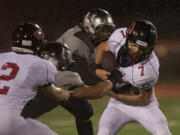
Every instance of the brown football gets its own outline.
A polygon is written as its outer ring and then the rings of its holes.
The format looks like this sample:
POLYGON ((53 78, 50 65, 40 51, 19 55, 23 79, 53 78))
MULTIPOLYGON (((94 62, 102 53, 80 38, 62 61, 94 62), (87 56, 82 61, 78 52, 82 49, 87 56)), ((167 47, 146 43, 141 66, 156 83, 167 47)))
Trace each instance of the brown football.
POLYGON ((101 64, 103 69, 109 72, 112 72, 117 66, 116 59, 114 55, 110 52, 104 52, 102 58, 101 64))

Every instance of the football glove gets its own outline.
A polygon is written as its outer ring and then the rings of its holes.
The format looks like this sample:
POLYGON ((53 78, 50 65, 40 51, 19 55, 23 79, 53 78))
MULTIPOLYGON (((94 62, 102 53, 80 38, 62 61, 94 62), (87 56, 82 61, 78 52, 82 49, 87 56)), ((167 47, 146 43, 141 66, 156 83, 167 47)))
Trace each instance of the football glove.
POLYGON ((116 70, 113 70, 111 74, 108 78, 108 81, 109 79, 112 83, 114 88, 115 87, 116 87, 117 84, 119 84, 123 83, 122 77, 122 73, 120 71, 115 69, 116 70))

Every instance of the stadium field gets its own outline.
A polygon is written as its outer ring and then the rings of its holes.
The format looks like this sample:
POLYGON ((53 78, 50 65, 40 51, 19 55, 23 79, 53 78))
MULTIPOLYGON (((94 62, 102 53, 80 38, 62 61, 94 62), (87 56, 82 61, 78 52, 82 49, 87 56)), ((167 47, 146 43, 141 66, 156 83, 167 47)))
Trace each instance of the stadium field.
MULTIPOLYGON (((75 127, 74 119, 69 112, 68 112, 63 109, 64 108, 58 107, 57 108, 50 112, 42 116, 37 120, 39 120, 44 123, 48 125, 55 131, 61 135, 77 135, 77 133, 75 127)), ((159 98, 158 102, 159 100, 160 107, 163 112, 166 116, 168 120, 170 129, 173 135, 179 135, 180 133, 180 98, 159 98)), ((94 115, 92 118, 94 126, 94 131, 96 135, 98 128, 98 122, 101 115, 108 102, 108 98, 104 98, 102 99, 96 100, 92 100, 90 101, 92 104, 94 108, 94 115)), ((127 125, 116 135, 151 135, 140 125, 135 123, 132 123, 127 125)))

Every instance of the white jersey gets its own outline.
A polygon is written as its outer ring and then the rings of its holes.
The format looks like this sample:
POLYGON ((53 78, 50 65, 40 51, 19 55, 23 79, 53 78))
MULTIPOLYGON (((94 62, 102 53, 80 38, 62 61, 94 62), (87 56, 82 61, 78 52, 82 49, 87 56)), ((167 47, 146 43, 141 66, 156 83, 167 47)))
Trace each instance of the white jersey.
MULTIPOLYGON (((136 87, 142 88, 143 89, 147 89, 153 87, 156 83, 158 79, 159 75, 159 62, 157 57, 153 51, 151 55, 148 60, 147 59, 131 66, 125 67, 119 67, 119 70, 122 72, 123 76, 122 78, 124 82, 127 82, 131 84, 136 87)), ((125 44, 126 38, 126 32, 127 28, 119 28, 112 34, 108 42, 109 43, 109 47, 111 51, 116 57, 117 59, 117 55, 120 48, 125 44)), ((153 90, 151 101, 156 101, 156 98, 153 90)))
MULTIPOLYGON (((128 105, 120 101, 113 98, 111 98, 109 102, 107 107, 103 113, 101 117, 99 125, 99 129, 97 135, 114 135, 127 124, 131 122, 137 122, 140 124, 153 135, 157 134, 160 135, 171 135, 170 131, 169 130, 167 121, 164 115, 160 110, 158 107, 158 103, 154 93, 154 89, 151 97, 151 101, 148 105, 144 106, 138 106, 128 105)), ((125 67, 119 67, 119 69, 122 73, 123 75, 122 79, 126 82, 131 83, 133 86, 141 88, 145 90, 149 88, 154 86, 158 79, 159 75, 159 62, 154 52, 153 52, 149 58, 149 59, 145 60, 133 65, 125 67)), ((120 28, 115 31, 111 36, 109 40, 109 45, 110 49, 117 58, 117 54, 120 48, 125 44, 126 40, 126 28, 120 28)))
POLYGON ((56 69, 51 63, 36 56, 27 54, 18 54, 14 52, 10 52, 8 53, 4 53, 0 54, 0 68, 1 66, 0 73, 0 106, 1 106, 0 110, 7 110, 14 112, 21 113, 22 110, 25 104, 36 95, 38 86, 42 86, 51 83, 55 82, 56 69))

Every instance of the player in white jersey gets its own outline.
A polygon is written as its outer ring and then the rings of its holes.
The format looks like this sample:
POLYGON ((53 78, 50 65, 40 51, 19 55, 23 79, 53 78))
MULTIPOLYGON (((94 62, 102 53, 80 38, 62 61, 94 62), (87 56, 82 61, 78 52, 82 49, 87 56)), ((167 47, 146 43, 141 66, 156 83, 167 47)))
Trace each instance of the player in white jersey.
POLYGON ((26 103, 30 100, 35 97, 38 90, 40 90, 44 93, 49 95, 53 95, 54 98, 59 101, 68 99, 70 95, 67 91, 56 87, 52 85, 55 81, 55 76, 57 72, 56 68, 48 61, 44 60, 37 56, 40 52, 42 44, 45 40, 44 38, 44 34, 42 30, 37 24, 28 23, 26 24, 22 24, 17 27, 14 32, 13 35, 12 52, 2 53, 0 55, 0 106, 1 106, 0 111, 0 134, 3 135, 58 135, 47 126, 35 120, 31 119, 25 119, 21 116, 21 112, 26 103))
MULTIPOLYGON (((102 52, 107 51, 111 51, 115 56, 119 67, 116 69, 122 73, 122 78, 119 78, 119 85, 117 85, 112 89, 115 91, 108 94, 112 96, 107 107, 103 113, 100 120, 99 125, 98 135, 113 135, 117 133, 120 129, 128 123, 133 122, 137 122, 147 129, 151 134, 156 135, 171 135, 168 126, 167 120, 162 112, 160 111, 156 97, 154 93, 154 86, 158 80, 159 74, 159 62, 153 50, 156 43, 157 37, 157 32, 155 26, 151 22, 143 20, 133 22, 129 28, 120 28, 114 31, 107 43, 104 43, 98 46, 95 59, 97 65, 101 63, 102 52), (123 94, 121 90, 126 89, 130 93, 123 94)), ((102 69, 96 69, 96 74, 102 79, 108 78, 106 71, 104 74, 102 69)))

